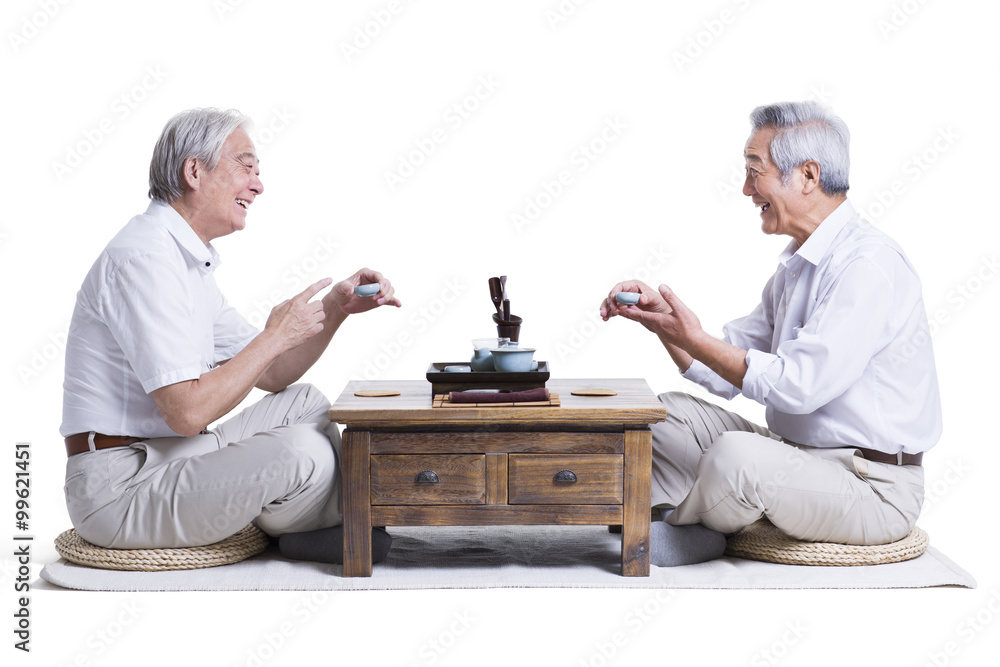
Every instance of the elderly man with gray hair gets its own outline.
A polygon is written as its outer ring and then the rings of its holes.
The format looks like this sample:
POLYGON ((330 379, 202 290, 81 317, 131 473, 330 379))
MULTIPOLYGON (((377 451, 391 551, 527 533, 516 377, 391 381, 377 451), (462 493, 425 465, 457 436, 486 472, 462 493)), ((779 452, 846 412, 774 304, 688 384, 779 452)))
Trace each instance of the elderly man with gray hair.
POLYGON ((849 135, 845 122, 818 104, 807 102, 761 106, 751 113, 752 132, 744 148, 746 175, 743 191, 760 210, 763 233, 792 237, 763 291, 761 302, 751 313, 726 325, 721 339, 705 334, 696 315, 664 284, 655 290, 637 280, 617 284, 600 306, 603 319, 618 315, 638 322, 657 335, 683 376, 726 400, 740 394, 766 406, 766 429, 708 401, 677 392, 661 395, 669 418, 653 428, 652 505, 660 508, 663 520, 652 522, 651 562, 663 566, 695 563, 723 555, 726 536, 764 517, 795 539, 862 545, 884 544, 904 538, 916 523, 923 499, 922 455, 936 443, 941 431, 941 408, 934 360, 918 274, 896 242, 864 221, 848 199, 849 135), (637 305, 618 304, 617 292, 639 292, 637 305))
MULTIPOLYGON (((348 316, 386 305, 399 306, 391 283, 378 272, 363 268, 337 284, 320 299, 312 299, 333 283, 327 277, 273 308, 262 331, 255 330, 226 300, 213 278, 221 260, 211 241, 245 227, 249 207, 263 191, 256 151, 247 131, 250 119, 233 110, 193 109, 174 116, 161 132, 150 166, 150 205, 113 238, 90 269, 77 296, 67 342, 62 427, 68 454, 65 494, 70 518, 80 536, 96 545, 115 548, 170 548, 211 544, 237 532, 252 522, 279 541, 280 550, 287 557, 339 562, 342 556, 339 432, 327 417, 329 402, 314 386, 295 383, 319 358, 348 316), (264 399, 210 428, 240 404, 255 386, 269 393, 264 399), (378 283, 374 298, 355 295, 356 285, 378 283)), ((392 538, 381 528, 372 537, 377 559, 386 556, 392 538)))

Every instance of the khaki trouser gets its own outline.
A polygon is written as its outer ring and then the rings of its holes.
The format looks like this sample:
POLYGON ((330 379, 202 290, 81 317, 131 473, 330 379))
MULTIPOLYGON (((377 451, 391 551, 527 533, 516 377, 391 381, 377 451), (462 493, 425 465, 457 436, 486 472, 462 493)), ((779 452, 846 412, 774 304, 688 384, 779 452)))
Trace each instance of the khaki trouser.
POLYGON ((720 532, 732 533, 764 516, 790 536, 803 540, 865 545, 889 543, 905 537, 915 524, 923 501, 924 476, 922 466, 902 466, 866 461, 852 448, 820 448, 784 441, 777 435, 711 403, 682 393, 666 393, 659 397, 668 411, 667 421, 653 425, 652 506, 677 507, 667 520, 674 525, 700 523, 720 532))
POLYGON ((116 548, 170 548, 211 544, 232 535, 253 521, 271 536, 328 527, 342 523, 339 463, 340 436, 337 427, 326 417, 330 403, 315 387, 303 383, 269 395, 206 434, 190 437, 155 438, 120 447, 81 453, 68 459, 65 492, 70 519, 82 538, 100 546, 116 548))

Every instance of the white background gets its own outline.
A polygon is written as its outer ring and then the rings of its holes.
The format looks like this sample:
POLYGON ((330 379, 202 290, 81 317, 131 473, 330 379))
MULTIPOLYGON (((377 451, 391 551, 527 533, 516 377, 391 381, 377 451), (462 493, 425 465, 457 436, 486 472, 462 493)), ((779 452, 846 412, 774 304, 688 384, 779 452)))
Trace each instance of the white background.
MULTIPOLYGON (((4 3, 0 60, 4 93, 0 281, 3 297, 3 431, 7 453, 0 532, 8 542, 0 582, 2 654, 39 665, 169 663, 188 655, 202 665, 304 664, 315 652, 383 665, 479 664, 634 665, 646 659, 679 664, 984 664, 1000 650, 1000 584, 995 551, 996 436, 988 425, 995 411, 997 219, 992 204, 997 154, 996 2, 717 0, 713 2, 402 2, 390 13, 388 0, 336 3, 188 0, 164 3, 9 0, 4 3), (421 379, 429 362, 467 359, 472 339, 492 332, 487 277, 506 273, 514 312, 525 319, 521 341, 536 346, 557 377, 645 377, 655 391, 686 388, 655 338, 633 322, 597 322, 598 303, 618 280, 632 275, 670 284, 712 332, 753 307, 787 239, 762 235, 756 209, 739 192, 748 112, 761 103, 812 98, 830 104, 852 130, 851 199, 902 245, 922 276, 941 383, 945 423, 943 439, 926 461, 928 503, 919 522, 939 549, 978 578, 977 590, 831 591, 677 591, 507 590, 342 593, 318 597, 308 593, 102 594, 33 589, 31 656, 14 650, 14 442, 31 442, 33 573, 57 557, 51 540, 69 526, 61 491, 65 454, 58 433, 65 334, 77 288, 109 237, 146 206, 147 168, 154 141, 170 115, 193 106, 235 107, 254 118, 265 192, 250 209, 247 230, 215 242, 225 260, 216 277, 232 303, 259 324, 273 305, 326 275, 340 280, 364 265, 379 269, 394 283, 404 308, 378 310, 349 321, 307 378, 335 398, 349 378, 421 379), (385 173, 399 172, 401 162, 420 163, 390 188, 385 173), (563 170, 570 176, 560 193, 551 184, 563 170)), ((733 407, 759 420, 760 408, 738 398, 733 407)))

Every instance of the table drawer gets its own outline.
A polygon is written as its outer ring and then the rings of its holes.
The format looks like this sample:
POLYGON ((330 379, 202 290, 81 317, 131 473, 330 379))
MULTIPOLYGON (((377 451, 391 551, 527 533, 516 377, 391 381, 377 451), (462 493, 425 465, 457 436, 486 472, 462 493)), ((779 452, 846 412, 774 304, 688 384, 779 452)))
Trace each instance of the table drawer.
POLYGON ((623 455, 556 455, 510 454, 508 461, 508 504, 622 504, 624 496, 623 487, 623 455))
POLYGON ((484 504, 486 497, 486 455, 371 455, 371 505, 431 505, 454 504, 484 504))

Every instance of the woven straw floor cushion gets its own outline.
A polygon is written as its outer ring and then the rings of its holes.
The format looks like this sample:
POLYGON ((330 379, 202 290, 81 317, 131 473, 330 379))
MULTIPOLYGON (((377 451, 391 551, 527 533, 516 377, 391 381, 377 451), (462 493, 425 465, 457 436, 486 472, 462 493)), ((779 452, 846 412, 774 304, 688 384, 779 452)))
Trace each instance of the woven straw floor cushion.
POLYGON ((909 560, 923 554, 929 543, 928 534, 917 526, 904 538, 896 542, 883 545, 863 546, 832 543, 798 541, 786 535, 765 519, 756 522, 727 539, 726 555, 755 560, 796 565, 851 566, 884 564, 909 560))
POLYGON ((66 530, 55 539, 56 550, 67 561, 91 567, 116 570, 151 571, 182 570, 204 568, 235 563, 260 553, 266 549, 269 543, 268 536, 251 524, 226 539, 211 545, 183 548, 125 550, 98 547, 82 539, 74 529, 66 530))

